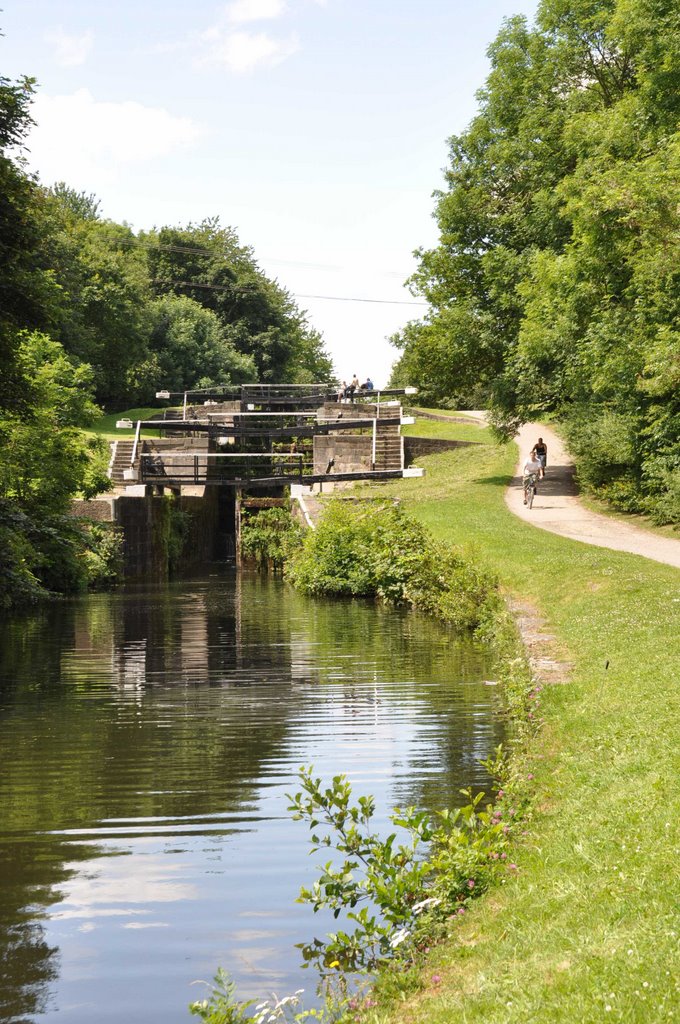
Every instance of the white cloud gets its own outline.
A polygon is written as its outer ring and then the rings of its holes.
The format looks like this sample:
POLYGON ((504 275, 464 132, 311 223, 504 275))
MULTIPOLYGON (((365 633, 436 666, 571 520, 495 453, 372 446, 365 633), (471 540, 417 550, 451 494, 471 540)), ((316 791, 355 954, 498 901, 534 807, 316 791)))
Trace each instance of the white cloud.
POLYGON ((224 66, 234 73, 245 73, 260 65, 273 66, 281 62, 299 50, 299 40, 296 34, 291 34, 286 38, 275 38, 265 33, 252 33, 244 31, 223 33, 215 27, 204 34, 204 40, 210 44, 200 63, 219 64, 224 66))
POLYGON ((286 3, 282 0, 235 0, 227 5, 226 12, 229 22, 240 24, 260 20, 276 19, 286 11, 286 3))
POLYGON ((53 31, 45 33, 45 40, 55 47, 54 57, 59 66, 70 67, 81 65, 85 62, 92 48, 94 37, 91 29, 79 35, 69 35, 60 27, 53 31))
POLYGON ((86 88, 72 94, 51 97, 43 93, 37 94, 32 111, 36 124, 29 138, 29 163, 44 181, 64 180, 75 187, 89 183, 96 185, 115 180, 119 169, 124 165, 146 162, 192 145, 202 136, 204 129, 189 118, 175 116, 161 108, 146 107, 136 102, 97 102, 86 88))

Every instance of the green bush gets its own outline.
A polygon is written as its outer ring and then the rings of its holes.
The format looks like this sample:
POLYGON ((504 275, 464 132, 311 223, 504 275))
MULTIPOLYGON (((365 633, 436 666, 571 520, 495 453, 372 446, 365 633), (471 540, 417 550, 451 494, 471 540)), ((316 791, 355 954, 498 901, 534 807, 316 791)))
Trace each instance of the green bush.
POLYGON ((495 593, 495 584, 489 575, 471 565, 449 547, 436 543, 423 525, 392 503, 385 501, 350 502, 336 499, 329 504, 316 530, 308 533, 301 549, 295 553, 287 567, 287 575, 294 585, 309 594, 376 597, 392 604, 404 604, 416 607, 460 628, 475 628, 485 619, 489 601, 495 593))
POLYGON ((5 610, 15 605, 27 604, 45 597, 47 593, 33 570, 36 559, 36 552, 27 535, 27 529, 30 524, 28 517, 9 502, 0 499, 0 609, 5 610))
POLYGON ((578 406, 563 423, 569 449, 575 460, 579 481, 585 488, 593 490, 623 478, 633 484, 637 463, 635 444, 635 423, 632 417, 590 406, 578 406))
POLYGON ((660 524, 671 524, 677 527, 680 523, 680 466, 669 470, 662 467, 658 471, 650 475, 645 502, 645 509, 650 515, 653 521, 660 524))
POLYGON ((112 525, 77 520, 65 515, 37 516, 17 509, 15 502, 0 499, 0 609, 7 609, 42 600, 54 595, 110 586, 118 580, 121 569, 122 537, 112 525))
POLYGON ((122 532, 113 525, 92 522, 83 526, 85 545, 82 555, 89 589, 105 589, 116 584, 122 578, 123 562, 122 555, 123 539, 122 532))
POLYGON ((289 509, 282 507, 272 507, 259 510, 243 510, 241 523, 240 544, 242 556, 254 559, 259 568, 281 569, 293 550, 301 545, 302 535, 302 528, 293 517, 289 509))
POLYGON ((643 437, 636 416, 612 412, 593 405, 576 406, 563 424, 568 447, 575 461, 578 480, 585 490, 610 503, 614 508, 627 513, 647 513, 658 524, 680 524, 680 469, 678 465, 677 446, 672 444, 672 428, 653 440, 657 446, 654 455, 642 459, 641 450, 650 438, 643 437))
POLYGON ((490 803, 483 807, 484 794, 461 789, 466 803, 461 807, 429 814, 414 808, 394 809, 390 819, 396 830, 383 839, 373 828, 374 797, 360 797, 352 804, 352 789, 345 775, 336 775, 325 789, 310 767, 298 771, 302 790, 290 797, 293 819, 307 821, 311 831, 312 852, 323 851, 328 858, 318 879, 310 888, 302 887, 298 901, 311 904, 315 912, 330 909, 336 919, 343 914, 352 930, 339 930, 300 946, 305 962, 315 964, 322 978, 336 972, 373 972, 386 961, 397 959, 408 962, 439 934, 446 933, 449 924, 486 888, 503 867, 510 828, 503 820, 503 810, 490 803))

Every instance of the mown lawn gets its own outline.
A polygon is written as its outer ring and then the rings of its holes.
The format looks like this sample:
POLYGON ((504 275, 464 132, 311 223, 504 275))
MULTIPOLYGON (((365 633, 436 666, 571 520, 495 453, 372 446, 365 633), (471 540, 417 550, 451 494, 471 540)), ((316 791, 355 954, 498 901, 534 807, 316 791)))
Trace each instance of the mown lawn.
MULTIPOLYGON (((158 407, 139 407, 115 413, 106 414, 99 419, 86 431, 109 440, 116 440, 121 438, 134 436, 136 423, 137 420, 147 419, 161 411, 158 407), (130 419, 133 424, 133 429, 116 429, 116 421, 126 418, 130 419)), ((150 436, 147 431, 145 436, 150 436)))
POLYGON ((410 432, 469 439, 471 428, 485 444, 423 459, 426 477, 380 488, 381 493, 399 494, 407 508, 440 536, 495 570, 506 592, 534 606, 544 619, 543 629, 556 637, 546 654, 574 663, 567 683, 546 687, 541 696, 541 727, 517 760, 534 785, 533 812, 513 857, 518 867, 497 890, 477 903, 453 938, 430 953, 423 991, 390 1008, 374 1010, 363 1019, 388 1024, 463 1022, 523 1024, 591 1021, 662 1022, 680 1018, 680 575, 676 569, 638 557, 569 541, 533 528, 508 512, 502 494, 515 462, 515 446, 497 447, 487 430, 422 420, 410 432))

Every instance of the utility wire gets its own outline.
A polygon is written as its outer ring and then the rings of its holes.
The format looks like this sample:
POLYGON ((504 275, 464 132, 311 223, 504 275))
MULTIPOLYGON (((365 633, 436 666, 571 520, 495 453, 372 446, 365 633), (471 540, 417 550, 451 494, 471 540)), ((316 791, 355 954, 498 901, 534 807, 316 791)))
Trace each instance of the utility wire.
POLYGON ((334 301, 355 302, 382 304, 401 305, 427 307, 428 304, 424 302, 405 300, 391 300, 356 297, 318 295, 292 293, 296 298, 309 299, 318 299, 334 301))
MULTIPOLYGON (((428 303, 406 300, 390 300, 358 297, 323 295, 303 294, 291 292, 290 294, 299 299, 316 299, 332 301, 355 302, 426 307, 428 303)), ((239 291, 245 295, 248 291, 248 287, 231 284, 225 285, 185 281, 178 281, 162 279, 152 279, 152 283, 167 286, 185 287, 219 291, 239 291)))
MULTIPOLYGON (((136 246, 150 250, 157 250, 196 255, 216 256, 229 254, 196 247, 149 243, 136 239, 119 239, 121 245, 136 246)), ((357 297, 305 294, 290 292, 295 298, 333 301, 356 302, 427 307, 428 303, 406 300, 389 300, 357 297)), ((220 290, 229 290, 231 286, 227 285, 214 285, 195 282, 155 280, 154 283, 160 284, 220 290)), ((304 266, 313 269, 329 269, 322 264, 300 264, 277 260, 273 260, 268 262, 291 266, 304 266)))

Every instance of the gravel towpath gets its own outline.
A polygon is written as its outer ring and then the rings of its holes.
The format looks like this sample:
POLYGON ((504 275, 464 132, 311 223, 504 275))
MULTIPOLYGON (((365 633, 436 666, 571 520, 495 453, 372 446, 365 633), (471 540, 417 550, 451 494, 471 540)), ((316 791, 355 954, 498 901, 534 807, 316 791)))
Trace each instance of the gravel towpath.
MULTIPOLYGON (((548 427, 538 422, 523 425, 516 438, 521 453, 514 476, 505 496, 506 504, 513 513, 538 528, 589 544, 629 552, 680 568, 680 540, 664 537, 633 525, 590 511, 581 504, 574 476, 574 467, 560 438, 548 427), (521 467, 540 435, 548 445, 548 467, 545 478, 538 483, 538 492, 531 510, 524 506, 521 467)), ((474 418, 483 419, 483 414, 478 413, 474 418)))

